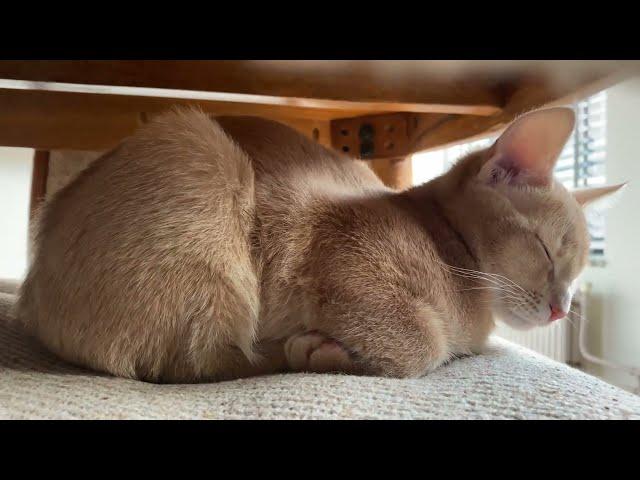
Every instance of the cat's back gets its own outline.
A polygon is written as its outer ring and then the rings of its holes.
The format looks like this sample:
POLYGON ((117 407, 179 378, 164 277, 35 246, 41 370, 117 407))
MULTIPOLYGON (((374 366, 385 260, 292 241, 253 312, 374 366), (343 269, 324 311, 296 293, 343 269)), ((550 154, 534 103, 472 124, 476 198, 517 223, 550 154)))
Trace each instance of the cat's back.
POLYGON ((278 122, 257 117, 243 116, 223 116, 215 118, 225 132, 247 153, 253 165, 257 183, 272 182, 275 178, 284 187, 300 190, 311 186, 322 185, 330 189, 337 187, 357 191, 382 188, 383 184, 370 168, 362 161, 354 159, 334 150, 327 148, 290 127, 278 122))

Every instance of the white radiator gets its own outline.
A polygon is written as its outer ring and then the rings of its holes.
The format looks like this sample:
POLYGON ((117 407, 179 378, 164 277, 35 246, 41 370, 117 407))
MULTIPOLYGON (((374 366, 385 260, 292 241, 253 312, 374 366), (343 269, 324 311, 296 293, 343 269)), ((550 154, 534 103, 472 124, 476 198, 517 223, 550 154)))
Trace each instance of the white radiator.
POLYGON ((572 312, 567 318, 554 322, 549 326, 536 328, 528 331, 522 331, 511 328, 500 322, 495 331, 496 335, 531 349, 555 360, 577 366, 581 364, 581 357, 579 349, 579 326, 581 316, 586 316, 586 308, 588 297, 588 289, 581 288, 575 293, 571 308, 572 312))

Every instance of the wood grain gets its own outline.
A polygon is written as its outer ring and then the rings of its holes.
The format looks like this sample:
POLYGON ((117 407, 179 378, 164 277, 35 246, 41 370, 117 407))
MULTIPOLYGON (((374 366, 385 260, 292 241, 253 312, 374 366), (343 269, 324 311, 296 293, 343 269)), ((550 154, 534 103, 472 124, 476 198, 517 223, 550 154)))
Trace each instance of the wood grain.
POLYGON ((60 149, 101 150, 110 148, 129 135, 145 120, 176 105, 197 105, 204 111, 213 115, 259 115, 282 122, 325 145, 330 145, 330 133, 328 120, 301 117, 278 116, 281 112, 262 105, 255 109, 248 105, 178 99, 95 94, 85 94, 28 90, 0 89, 0 145, 8 146, 27 147, 46 150, 60 149))
MULTIPOLYGON (((505 128, 512 120, 522 113, 536 108, 553 106, 568 105, 585 98, 609 87, 638 73, 636 69, 625 69, 603 76, 593 76, 582 83, 568 83, 560 87, 543 78, 531 77, 523 80, 514 88, 503 110, 498 114, 488 117, 478 117, 455 115, 443 116, 441 121, 433 123, 429 121, 410 132, 409 150, 414 153, 449 146, 463 141, 467 142, 493 134, 497 134, 505 128)), ((410 117, 420 120, 434 117, 423 116, 418 114, 410 117)), ((414 121, 410 121, 408 125, 415 125, 414 121)))
POLYGON ((98 150, 109 148, 134 131, 143 120, 174 105, 196 105, 212 115, 255 115, 283 122, 324 144, 348 149, 355 157, 360 155, 357 137, 341 138, 335 132, 351 131, 364 122, 385 122, 390 119, 403 126, 378 138, 373 158, 395 158, 476 138, 498 131, 524 111, 550 104, 567 103, 586 96, 629 76, 627 72, 638 68, 638 62, 525 62, 513 62, 349 61, 0 61, 0 77, 35 81, 27 86, 33 89, 0 88, 0 145, 30 147, 46 150, 60 148, 98 150), (52 91, 52 85, 37 82, 82 82, 86 84, 188 89, 250 96, 231 100, 212 100, 163 96, 135 95, 52 91), (411 105, 437 105, 438 109, 430 112, 403 110, 411 105), (476 70, 464 70, 467 78, 451 66, 470 65, 476 70), (488 105, 490 110, 472 110, 488 105))
POLYGON ((271 101, 275 105, 301 106, 310 109, 357 111, 361 113, 401 111, 454 113, 480 115, 491 115, 500 109, 503 100, 491 84, 487 85, 482 81, 434 75, 438 70, 435 64, 426 62, 360 61, 191 61, 135 60, 131 61, 0 61, 0 78, 46 82, 155 88, 228 93, 264 96, 263 101, 271 101))

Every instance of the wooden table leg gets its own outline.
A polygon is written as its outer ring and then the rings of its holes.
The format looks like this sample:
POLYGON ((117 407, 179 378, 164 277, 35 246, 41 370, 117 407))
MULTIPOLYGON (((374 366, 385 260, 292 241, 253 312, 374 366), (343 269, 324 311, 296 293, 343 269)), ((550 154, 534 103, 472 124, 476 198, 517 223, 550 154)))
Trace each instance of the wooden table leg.
POLYGON ((411 156, 387 159, 374 159, 369 162, 371 167, 374 171, 385 184, 390 187, 399 190, 403 190, 412 187, 412 165, 411 156))
POLYGON ((36 210, 45 198, 46 192, 46 188, 49 166, 49 151, 41 150, 36 150, 34 154, 33 163, 31 188, 30 209, 30 220, 32 219, 36 210))

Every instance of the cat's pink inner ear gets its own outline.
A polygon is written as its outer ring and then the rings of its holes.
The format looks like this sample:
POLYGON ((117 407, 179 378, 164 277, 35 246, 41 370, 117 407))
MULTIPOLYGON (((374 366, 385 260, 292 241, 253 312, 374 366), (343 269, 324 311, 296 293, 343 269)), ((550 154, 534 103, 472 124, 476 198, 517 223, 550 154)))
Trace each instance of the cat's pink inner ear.
POLYGON ((574 128, 575 114, 570 108, 551 108, 528 113, 515 120, 499 138, 492 150, 492 155, 483 169, 487 180, 491 183, 505 181, 511 184, 526 184, 534 186, 545 186, 551 183, 555 164, 563 149, 566 142, 574 128))

